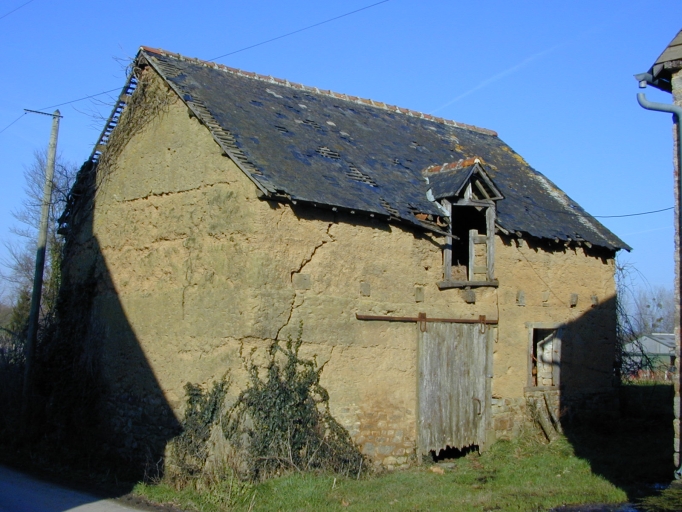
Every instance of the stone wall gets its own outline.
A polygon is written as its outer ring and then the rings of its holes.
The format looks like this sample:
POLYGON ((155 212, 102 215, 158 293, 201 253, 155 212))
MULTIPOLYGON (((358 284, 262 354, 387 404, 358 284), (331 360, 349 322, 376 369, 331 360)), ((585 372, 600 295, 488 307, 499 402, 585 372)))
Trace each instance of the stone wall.
MULTIPOLYGON (((680 306, 682 294, 680 287, 681 272, 680 251, 680 239, 679 224, 675 222, 675 288, 676 306, 675 310, 676 316, 675 326, 676 354, 676 364, 677 372, 673 379, 675 391, 674 402, 674 438, 673 442, 674 456, 674 465, 678 472, 682 469, 680 454, 680 420, 681 416, 680 395, 680 362, 682 353, 681 349, 680 314, 680 306)), ((675 217, 679 218, 680 199, 679 195, 680 177, 680 163, 677 158, 679 153, 677 145, 677 126, 673 126, 673 155, 675 210, 675 217)), ((673 102, 678 106, 682 106, 682 71, 673 74, 671 81, 672 85, 673 102)))
POLYGON ((493 397, 491 409, 493 428, 495 435, 495 439, 502 439, 509 440, 518 436, 524 428, 530 425, 531 419, 527 413, 526 402, 526 398, 499 398, 493 397))
MULTIPOLYGON (((303 335, 302 354, 325 364, 321 383, 330 391, 332 412, 373 460, 393 468, 407 464, 416 449, 417 328, 415 324, 356 320, 355 314, 414 316, 423 311, 430 317, 461 318, 499 318, 498 336, 493 348, 493 424, 502 437, 515 434, 528 377, 529 322, 565 323, 572 336, 564 345, 566 391, 611 388, 615 315, 612 253, 575 246, 496 236, 496 273, 500 288, 476 288, 474 304, 459 289, 439 290, 436 283, 442 280, 442 238, 371 218, 266 200, 172 92, 166 91, 165 107, 132 134, 125 129, 134 113, 127 110, 113 135, 116 158, 104 158, 98 170, 98 188, 91 218, 75 237, 79 242, 66 274, 74 281, 93 274, 99 285, 91 314, 103 327, 100 353, 105 376, 116 396, 150 395, 165 402, 178 418, 183 410, 185 382, 208 384, 231 371, 233 397, 246 382, 243 357, 259 358, 272 340, 303 335)), ((143 408, 140 418, 130 424, 153 421, 143 408)), ((164 86, 152 75, 147 81, 162 90, 164 86)))

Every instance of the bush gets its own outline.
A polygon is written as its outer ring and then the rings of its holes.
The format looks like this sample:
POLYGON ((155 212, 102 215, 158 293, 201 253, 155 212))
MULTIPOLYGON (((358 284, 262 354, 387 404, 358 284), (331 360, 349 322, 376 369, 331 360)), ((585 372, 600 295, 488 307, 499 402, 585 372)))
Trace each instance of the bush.
POLYGON ((219 422, 221 411, 229 385, 228 378, 224 377, 219 381, 214 383, 212 388, 206 392, 198 385, 189 383, 185 385, 187 404, 182 424, 184 429, 181 434, 172 440, 170 447, 172 458, 173 468, 169 468, 169 478, 197 478, 204 472, 209 454, 209 441, 212 431, 219 422))
POLYGON ((347 475, 358 475, 369 468, 366 461, 346 431, 332 416, 329 407, 329 393, 319 384, 323 366, 318 366, 315 360, 308 360, 300 357, 301 331, 295 341, 289 337, 283 349, 277 340, 270 345, 268 363, 262 369, 252 362, 247 365, 250 378, 249 386, 239 396, 224 418, 224 433, 229 442, 244 454, 246 477, 255 480, 260 480, 289 471, 321 470, 347 475))

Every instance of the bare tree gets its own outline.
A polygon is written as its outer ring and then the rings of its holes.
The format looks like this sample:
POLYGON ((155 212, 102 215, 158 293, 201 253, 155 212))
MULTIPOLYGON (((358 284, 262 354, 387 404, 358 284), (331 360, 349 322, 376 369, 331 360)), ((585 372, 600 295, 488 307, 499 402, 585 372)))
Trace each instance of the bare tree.
MULTIPOLYGON (((33 278, 37 232, 40 219, 46 167, 46 151, 35 151, 33 162, 24 168, 25 185, 24 190, 25 196, 19 208, 12 213, 17 223, 10 231, 16 236, 13 242, 5 242, 7 255, 4 261, 0 262, 0 266, 4 267, 0 272, 0 278, 3 282, 6 294, 5 301, 10 303, 16 308, 23 300, 26 293, 30 294, 33 278)), ((56 293, 55 278, 58 270, 60 250, 62 241, 56 230, 58 219, 65 206, 69 191, 74 182, 78 167, 58 158, 55 167, 52 201, 49 212, 48 244, 46 254, 45 281, 46 285, 43 295, 48 299, 45 304, 49 308, 53 304, 56 293)))
POLYGON ((672 333, 674 329, 675 299, 673 290, 662 286, 656 286, 648 289, 638 289, 635 295, 632 305, 632 318, 637 330, 640 334, 663 333, 672 333))
POLYGON ((646 352, 642 344, 642 335, 665 332, 670 333, 674 331, 675 307, 674 293, 672 289, 661 286, 642 285, 643 281, 637 270, 630 264, 619 261, 616 267, 617 295, 617 336, 618 350, 616 356, 616 370, 621 378, 628 379, 639 374, 641 370, 653 371, 656 365, 646 352))

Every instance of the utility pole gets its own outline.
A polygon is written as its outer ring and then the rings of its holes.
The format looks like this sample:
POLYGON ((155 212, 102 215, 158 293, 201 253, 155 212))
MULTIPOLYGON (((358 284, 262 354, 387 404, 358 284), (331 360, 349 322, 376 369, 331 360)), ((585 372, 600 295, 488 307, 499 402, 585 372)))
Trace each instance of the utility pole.
POLYGON ((28 415, 30 408, 29 404, 32 396, 33 370, 36 349, 36 345, 45 260, 49 214, 51 201, 59 123, 61 117, 59 109, 52 114, 24 109, 28 112, 52 116, 52 127, 48 150, 45 174, 44 190, 36 253, 35 267, 27 336, 25 348, 25 366, 22 402, 22 418, 25 429, 28 425, 28 415))

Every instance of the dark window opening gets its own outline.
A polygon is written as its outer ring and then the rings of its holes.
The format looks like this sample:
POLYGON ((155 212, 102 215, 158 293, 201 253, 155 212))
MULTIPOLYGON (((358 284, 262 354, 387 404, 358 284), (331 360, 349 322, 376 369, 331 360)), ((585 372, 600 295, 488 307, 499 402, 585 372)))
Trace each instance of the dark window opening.
POLYGON ((532 352, 531 375, 531 385, 539 387, 558 386, 559 341, 556 329, 533 329, 532 334, 532 352))
POLYGON ((482 169, 477 159, 467 183, 460 185, 454 196, 442 199, 441 204, 450 217, 449 236, 443 248, 444 282, 438 283, 439 289, 471 287, 498 287, 498 282, 494 276, 494 254, 496 223, 496 210, 495 201, 503 198, 492 182, 482 169))
POLYGON ((451 280, 458 281, 486 281, 488 277, 486 208, 469 206, 452 206, 451 231, 453 236, 451 254, 451 280))

